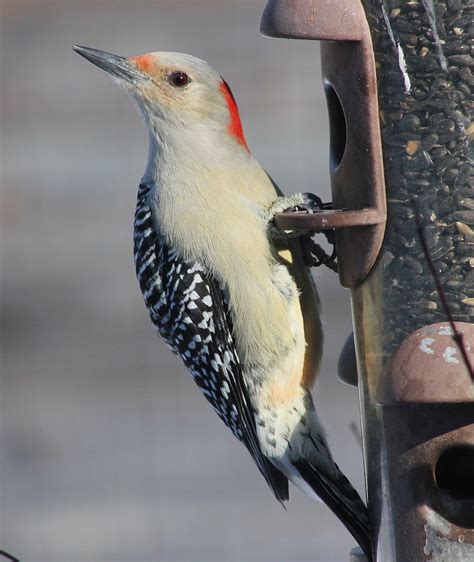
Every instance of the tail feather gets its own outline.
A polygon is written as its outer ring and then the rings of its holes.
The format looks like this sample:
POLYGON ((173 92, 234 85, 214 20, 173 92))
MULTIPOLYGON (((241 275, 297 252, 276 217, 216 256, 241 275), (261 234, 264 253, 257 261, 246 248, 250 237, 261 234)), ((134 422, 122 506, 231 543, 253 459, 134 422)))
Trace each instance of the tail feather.
POLYGON ((306 461, 292 462, 301 476, 314 491, 328 506, 340 520, 358 543, 366 555, 368 562, 373 562, 373 556, 371 530, 367 508, 357 492, 336 465, 338 472, 336 479, 330 478, 306 461))

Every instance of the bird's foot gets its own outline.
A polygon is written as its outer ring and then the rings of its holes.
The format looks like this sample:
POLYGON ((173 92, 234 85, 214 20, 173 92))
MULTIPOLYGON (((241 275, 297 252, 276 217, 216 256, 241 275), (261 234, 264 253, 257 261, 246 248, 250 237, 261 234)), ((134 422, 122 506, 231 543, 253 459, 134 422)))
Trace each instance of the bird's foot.
POLYGON ((306 205, 308 201, 302 193, 297 193, 287 197, 278 197, 272 204, 268 211, 268 220, 273 220, 274 216, 279 213, 282 213, 286 211, 292 211, 296 209, 300 206, 306 205))
POLYGON ((267 219, 269 226, 270 235, 273 240, 281 240, 301 237, 307 235, 308 231, 292 230, 287 230, 283 231, 277 228, 274 223, 274 216, 279 213, 288 212, 297 212, 306 211, 310 213, 327 208, 329 204, 325 204, 317 195, 310 193, 299 193, 286 197, 278 197, 268 211, 267 219))
POLYGON ((306 192, 298 193, 288 197, 279 197, 272 205, 269 212, 272 216, 281 212, 298 212, 305 211, 311 213, 334 208, 332 202, 324 203, 323 202, 320 197, 312 193, 306 192))
POLYGON ((323 203, 320 197, 312 193, 305 192, 298 195, 301 201, 296 205, 285 209, 286 212, 292 212, 305 211, 309 213, 313 213, 319 211, 330 209, 332 209, 332 202, 327 203, 323 203))

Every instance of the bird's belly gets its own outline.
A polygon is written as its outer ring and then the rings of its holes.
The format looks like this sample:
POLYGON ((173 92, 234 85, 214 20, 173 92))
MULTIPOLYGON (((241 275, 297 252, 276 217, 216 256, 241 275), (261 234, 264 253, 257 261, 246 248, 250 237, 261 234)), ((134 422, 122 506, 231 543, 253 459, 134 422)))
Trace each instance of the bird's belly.
POLYGON ((296 462, 305 459, 330 472, 332 463, 324 429, 314 407, 313 401, 310 394, 302 388, 299 394, 292 400, 273 407, 263 400, 258 400, 255 415, 256 419, 257 433, 262 451, 272 462, 289 477, 293 474, 291 467, 296 462))
POLYGON ((257 432, 262 449, 266 456, 276 462, 285 463, 290 463, 290 459, 298 459, 304 455, 303 446, 306 440, 312 431, 314 423, 312 412, 312 401, 308 394, 300 387, 298 393, 291 399, 287 399, 285 403, 273 404, 269 402, 267 398, 263 396, 261 391, 255 394, 258 398, 256 404, 256 416, 257 432))

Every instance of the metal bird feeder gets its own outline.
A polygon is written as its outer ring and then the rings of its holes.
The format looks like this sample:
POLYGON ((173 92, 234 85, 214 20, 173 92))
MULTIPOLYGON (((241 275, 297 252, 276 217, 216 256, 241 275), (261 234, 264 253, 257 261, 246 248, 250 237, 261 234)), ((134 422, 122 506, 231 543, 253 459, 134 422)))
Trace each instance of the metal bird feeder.
MULTIPOLYGON (((357 368, 351 367, 352 340, 345 345, 340 369, 345 378, 359 383, 368 503, 374 530, 374 542, 378 562, 474 561, 474 386, 468 370, 474 359, 474 197, 470 144, 474 131, 472 119, 473 58, 471 54, 474 25, 472 0, 268 0, 262 19, 262 32, 268 36, 321 41, 322 71, 331 131, 331 178, 334 210, 314 213, 285 213, 275 219, 281 229, 335 230, 341 284, 351 289, 357 368), (452 326, 446 322, 446 306, 456 322, 455 326, 464 339, 460 348, 453 339, 452 326), (436 279, 444 288, 444 294, 436 287, 436 279), (461 346, 468 358, 462 358, 461 346)), ((352 552, 351 560, 363 560, 360 553, 352 552)))

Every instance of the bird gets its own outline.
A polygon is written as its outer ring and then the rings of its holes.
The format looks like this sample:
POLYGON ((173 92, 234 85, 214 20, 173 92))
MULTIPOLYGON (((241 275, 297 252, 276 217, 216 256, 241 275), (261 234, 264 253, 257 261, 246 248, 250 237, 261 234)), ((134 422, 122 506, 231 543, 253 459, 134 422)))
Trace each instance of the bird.
POLYGON ((312 497, 324 501, 361 546, 368 560, 372 561, 371 531, 367 506, 334 461, 324 429, 314 405, 311 389, 319 372, 323 342, 320 299, 304 259, 299 233, 278 231, 273 220, 276 213, 308 203, 303 193, 286 197, 253 156, 246 141, 236 101, 227 82, 207 62, 185 53, 155 52, 127 58, 87 47, 74 46, 75 51, 112 76, 137 103, 149 133, 148 163, 139 186, 134 225, 134 255, 138 281, 150 318, 157 332, 182 360, 203 394, 229 429, 246 447, 277 500, 283 504, 289 500, 289 481, 312 497))

